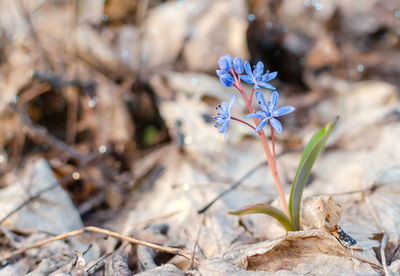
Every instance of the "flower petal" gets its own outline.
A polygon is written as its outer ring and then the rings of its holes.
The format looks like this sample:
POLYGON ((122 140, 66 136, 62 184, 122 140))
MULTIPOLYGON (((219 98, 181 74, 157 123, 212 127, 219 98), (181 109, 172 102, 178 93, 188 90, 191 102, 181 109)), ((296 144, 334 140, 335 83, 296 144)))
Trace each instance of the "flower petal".
POLYGON ((257 133, 263 128, 264 128, 268 121, 268 119, 264 118, 266 119, 263 119, 255 130, 254 132, 257 133))
POLYGON ((270 99, 268 108, 271 113, 274 111, 277 105, 277 104, 279 97, 279 93, 276 91, 274 91, 271 96, 271 99, 270 99))
POLYGON ((255 95, 258 102, 260 106, 263 111, 268 112, 267 107, 264 96, 260 91, 256 91, 255 95))
POLYGON ((252 77, 248 75, 241 75, 240 78, 241 80, 245 81, 245 82, 250 84, 254 83, 254 81, 252 77))
POLYGON ((282 126, 280 122, 276 119, 275 118, 271 118, 270 121, 271 126, 280 134, 282 131, 282 126))
POLYGON ((256 113, 251 113, 249 114, 244 117, 245 119, 252 118, 264 118, 264 116, 256 113))
POLYGON ((262 78, 263 73, 264 69, 264 65, 260 60, 255 67, 253 74, 255 79, 258 80, 258 79, 261 80, 262 78))
POLYGON ((278 72, 277 71, 273 72, 269 72, 269 71, 265 74, 264 74, 263 78, 263 82, 268 82, 274 79, 275 79, 278 74, 278 72))
POLYGON ((228 112, 228 107, 229 107, 228 103, 224 101, 224 102, 221 103, 221 111, 224 113, 228 112))
POLYGON ((250 64, 247 60, 245 63, 245 71, 247 74, 247 76, 252 77, 253 75, 250 64))
POLYGON ((218 60, 218 64, 221 70, 225 71, 229 71, 230 69, 229 63, 226 59, 224 55, 223 57, 222 57, 218 60))
POLYGON ((219 129, 219 133, 223 133, 226 132, 229 126, 229 124, 230 120, 226 120, 221 126, 220 131, 219 129))
POLYGON ((234 64, 234 68, 236 73, 238 74, 242 74, 244 70, 244 68, 242 60, 240 57, 236 57, 233 62, 234 64))
POLYGON ((228 74, 228 72, 224 70, 216 70, 216 72, 219 77, 224 74, 228 74))
POLYGON ((230 55, 226 55, 224 56, 228 63, 229 63, 230 67, 234 66, 233 65, 233 60, 231 56, 230 55))
POLYGON ((233 60, 231 56, 229 55, 224 55, 226 56, 222 56, 218 61, 218 64, 221 70, 228 71, 230 71, 233 65, 233 60))
POLYGON ((276 90, 276 88, 268 83, 266 82, 261 82, 257 84, 260 84, 258 85, 264 88, 272 90, 276 90))
POLYGON ((279 107, 278 109, 273 111, 272 114, 273 117, 277 117, 285 115, 290 113, 294 111, 296 109, 292 106, 281 106, 283 107, 279 107))
POLYGON ((221 83, 227 87, 228 87, 232 86, 234 81, 233 77, 229 74, 225 73, 227 74, 222 74, 220 77, 220 79, 221 83))
POLYGON ((221 116, 215 116, 212 118, 216 121, 215 126, 216 127, 217 127, 225 121, 221 116))

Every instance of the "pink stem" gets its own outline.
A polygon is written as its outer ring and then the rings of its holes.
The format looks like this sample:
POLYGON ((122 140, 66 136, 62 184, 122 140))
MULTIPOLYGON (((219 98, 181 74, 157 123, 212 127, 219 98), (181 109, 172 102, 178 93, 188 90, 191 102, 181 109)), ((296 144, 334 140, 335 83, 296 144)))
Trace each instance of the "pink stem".
MULTIPOLYGON (((258 134, 268 161, 271 172, 275 182, 285 215, 290 218, 289 210, 283 190, 279 177, 276 164, 271 154, 271 153, 264 130, 259 130, 258 134)), ((247 106, 250 113, 254 113, 254 109, 248 97, 242 87, 238 82, 235 74, 232 74, 235 80, 234 85, 240 92, 247 106)), ((253 120, 257 127, 260 122, 258 118, 254 118, 253 120)))
POLYGON ((276 160, 275 145, 274 130, 274 129, 271 125, 271 137, 272 149, 272 153, 275 165, 276 167, 276 160))
POLYGON ((254 130, 255 130, 255 127, 254 127, 248 123, 238 118, 231 116, 230 119, 240 122, 248 126, 254 130))
POLYGON ((255 90, 253 87, 250 98, 250 103, 252 103, 252 100, 255 90))

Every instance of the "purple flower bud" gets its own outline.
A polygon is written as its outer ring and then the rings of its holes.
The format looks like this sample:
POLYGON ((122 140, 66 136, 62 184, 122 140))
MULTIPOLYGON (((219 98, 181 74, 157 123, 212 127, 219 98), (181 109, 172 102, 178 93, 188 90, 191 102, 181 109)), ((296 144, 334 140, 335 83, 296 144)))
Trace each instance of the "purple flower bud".
POLYGON ((225 74, 221 74, 220 77, 219 75, 221 83, 225 85, 227 87, 229 87, 233 85, 234 80, 232 76, 230 74, 226 73, 225 74))
POLYGON ((244 72, 244 68, 242 60, 240 57, 236 57, 234 60, 234 68, 236 73, 238 74, 242 74, 244 72))
POLYGON ((233 65, 233 60, 231 56, 229 55, 224 55, 226 56, 222 56, 218 61, 218 64, 221 70, 226 71, 230 71, 233 65))
POLYGON ((224 74, 227 74, 227 71, 221 70, 216 70, 216 72, 219 77, 224 74))

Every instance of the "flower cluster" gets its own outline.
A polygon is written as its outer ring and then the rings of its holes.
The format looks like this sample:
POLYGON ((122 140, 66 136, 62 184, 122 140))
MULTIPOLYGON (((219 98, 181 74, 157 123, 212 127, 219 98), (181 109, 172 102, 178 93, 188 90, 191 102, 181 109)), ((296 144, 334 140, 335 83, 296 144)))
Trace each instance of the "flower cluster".
POLYGON ((300 219, 301 201, 304 189, 308 180, 312 166, 324 147, 328 138, 336 124, 337 117, 314 135, 306 146, 293 182, 288 202, 287 203, 285 192, 281 184, 277 167, 275 147, 275 132, 280 134, 282 131, 282 124, 277 118, 292 112, 296 109, 291 106, 287 106, 277 107, 278 103, 279 95, 275 87, 268 83, 277 77, 277 72, 264 71, 264 64, 260 61, 252 68, 248 60, 243 64, 241 58, 237 57, 233 59, 228 54, 219 59, 218 64, 220 69, 216 71, 222 84, 228 87, 234 86, 242 96, 245 102, 249 112, 243 119, 252 119, 252 122, 247 122, 231 115, 231 110, 236 98, 235 92, 229 104, 225 102, 217 106, 217 116, 212 116, 216 122, 215 127, 220 127, 219 132, 224 134, 225 138, 231 121, 236 121, 248 126, 257 133, 264 150, 272 176, 274 180, 281 203, 282 211, 279 209, 267 203, 262 203, 251 205, 240 210, 228 213, 234 215, 242 215, 259 213, 266 214, 275 218, 284 227, 286 231, 297 231, 301 229, 300 219), (270 148, 268 139, 263 130, 269 122, 271 129, 270 135, 272 147, 270 148), (262 88, 272 90, 271 97, 267 103, 261 91, 262 88), (240 81, 253 85, 251 93, 247 94, 240 81), (252 104, 254 94, 261 110, 255 110, 252 104))
POLYGON ((266 88, 267 89, 276 90, 276 88, 268 83, 270 81, 276 78, 278 72, 271 72, 267 69, 264 75, 264 65, 260 60, 252 71, 250 64, 247 60, 243 66, 242 58, 238 57, 234 59, 229 55, 225 55, 220 58, 218 62, 220 69, 215 71, 220 79, 221 83, 228 87, 234 85, 235 81, 235 72, 237 75, 237 81, 242 80, 249 84, 254 84, 254 89, 266 88), (245 70, 246 75, 242 75, 245 70))
MULTIPOLYGON (((266 125, 269 122, 276 132, 281 133, 282 131, 282 125, 276 117, 279 117, 293 112, 295 108, 291 106, 284 106, 277 109, 277 104, 279 95, 275 87, 268 83, 277 77, 278 72, 270 72, 268 69, 264 74, 264 64, 260 61, 254 66, 253 71, 249 62, 245 61, 244 66, 241 58, 237 56, 234 60, 230 55, 225 55, 220 58, 218 62, 219 68, 216 72, 219 77, 222 84, 228 87, 234 86, 242 93, 244 93, 240 82, 241 80, 249 84, 253 84, 253 90, 249 101, 248 97, 244 97, 244 101, 248 101, 248 106, 251 105, 252 96, 254 92, 260 106, 261 110, 255 112, 248 109, 251 113, 244 117, 246 118, 255 118, 259 119, 255 129, 256 133, 263 129, 266 125), (270 89, 274 91, 271 96, 271 100, 266 104, 264 96, 258 89, 262 88, 270 89)), ((230 111, 236 97, 234 93, 232 99, 229 105, 225 102, 218 106, 219 113, 213 117, 216 121, 215 127, 220 127, 219 133, 224 133, 225 138, 230 121, 232 118, 230 111)), ((240 121, 242 120, 234 118, 235 120, 240 121)))
POLYGON ((234 83, 234 79, 232 75, 234 74, 232 67, 233 68, 234 68, 235 73, 239 75, 243 73, 244 69, 243 67, 243 63, 240 57, 236 57, 234 60, 230 55, 225 55, 219 59, 218 64, 220 68, 220 70, 216 70, 216 72, 220 79, 221 83, 228 87, 232 86, 234 83))

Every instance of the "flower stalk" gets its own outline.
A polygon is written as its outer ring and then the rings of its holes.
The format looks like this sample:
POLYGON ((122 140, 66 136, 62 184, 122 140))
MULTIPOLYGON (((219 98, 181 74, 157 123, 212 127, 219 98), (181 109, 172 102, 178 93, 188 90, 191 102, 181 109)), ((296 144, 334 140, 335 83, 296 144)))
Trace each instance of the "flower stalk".
POLYGON ((238 118, 231 116, 230 119, 233 120, 240 122, 248 126, 254 130, 255 130, 255 127, 244 121, 238 118))
POLYGON ((238 90, 247 106, 249 113, 245 118, 252 118, 255 125, 255 127, 244 121, 230 115, 230 108, 234 100, 234 96, 229 106, 225 101, 222 105, 221 113, 214 117, 217 122, 216 126, 221 126, 220 132, 225 134, 229 125, 230 120, 238 121, 245 124, 253 129, 258 135, 264 150, 279 196, 282 206, 284 214, 289 218, 291 217, 289 211, 288 205, 285 196, 279 177, 276 162, 275 147, 274 128, 279 134, 283 130, 279 121, 275 118, 289 113, 293 111, 293 107, 287 106, 276 109, 279 94, 275 91, 272 96, 271 101, 266 104, 264 97, 261 92, 255 90, 262 88, 274 90, 277 89, 268 83, 277 76, 277 72, 271 72, 267 70, 264 75, 264 66, 262 62, 258 62, 253 71, 248 61, 243 65, 242 60, 238 57, 233 60, 228 54, 220 58, 218 62, 220 69, 216 71, 222 84, 228 87, 233 86, 238 90), (263 129, 268 121, 271 125, 272 149, 272 154, 269 146, 267 138, 263 129), (241 80, 254 85, 249 98, 241 84, 241 80), (251 103, 254 95, 255 95, 263 111, 256 111, 251 103), (244 70, 246 74, 243 74, 244 70))
MULTIPOLYGON (((276 164, 275 153, 275 144, 274 146, 275 141, 273 138, 272 142, 273 154, 272 156, 268 143, 267 138, 263 129, 257 132, 260 140, 262 144, 265 154, 269 164, 270 170, 272 174, 279 196, 282 205, 283 211, 286 216, 290 217, 288 206, 282 186, 280 180, 276 164)), ((254 113, 254 109, 249 100, 242 86, 235 80, 236 87, 242 95, 250 113, 254 113)), ((257 128, 260 124, 260 120, 256 118, 252 118, 257 128)), ((253 88, 251 96, 253 95, 254 90, 253 88)), ((273 132, 270 134, 273 135, 273 132)), ((271 125, 271 129, 273 129, 272 127, 271 125)))

